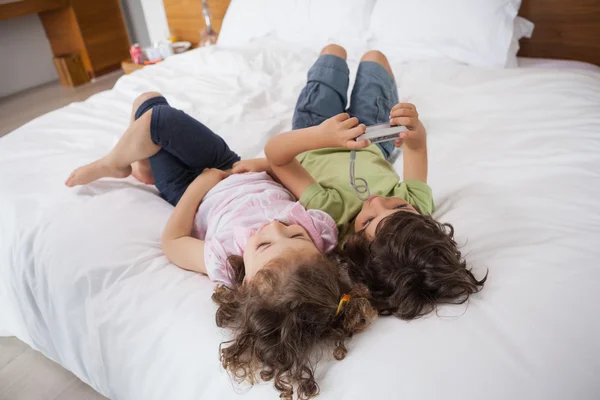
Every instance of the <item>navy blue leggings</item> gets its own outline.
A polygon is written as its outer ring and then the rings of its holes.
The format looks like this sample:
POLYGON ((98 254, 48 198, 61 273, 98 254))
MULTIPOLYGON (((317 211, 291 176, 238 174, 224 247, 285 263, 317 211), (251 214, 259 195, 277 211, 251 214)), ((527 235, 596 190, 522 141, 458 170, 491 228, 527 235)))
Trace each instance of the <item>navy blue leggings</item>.
POLYGON ((203 124, 185 113, 170 106, 164 97, 158 96, 146 100, 136 111, 135 120, 152 108, 150 132, 151 138, 154 143, 161 147, 158 153, 149 158, 155 183, 162 197, 172 205, 176 205, 187 188, 193 181, 206 168, 229 169, 241 158, 230 149, 223 139, 203 124))

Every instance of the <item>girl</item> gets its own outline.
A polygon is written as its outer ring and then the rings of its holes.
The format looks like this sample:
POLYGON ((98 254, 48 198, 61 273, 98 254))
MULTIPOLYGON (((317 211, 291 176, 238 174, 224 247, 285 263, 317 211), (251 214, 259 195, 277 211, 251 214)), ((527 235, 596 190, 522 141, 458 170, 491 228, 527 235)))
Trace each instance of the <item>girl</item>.
POLYGON ((383 316, 391 314, 409 320, 427 314, 440 303, 463 303, 472 294, 480 290, 486 278, 478 281, 468 269, 454 239, 452 226, 432 220, 433 201, 431 188, 427 184, 427 156, 426 133, 414 104, 398 103, 398 96, 391 68, 385 56, 377 51, 367 52, 361 59, 351 97, 350 106, 346 112, 349 73, 345 49, 335 44, 324 48, 320 56, 308 73, 308 82, 300 94, 293 119, 293 131, 270 138, 264 150, 275 174, 306 208, 324 210, 335 219, 344 243, 340 256, 352 280, 366 285, 371 292, 373 304, 383 316), (395 141, 371 145, 367 140, 355 141, 365 130, 365 125, 387 123, 408 127, 395 141), (372 195, 364 202, 357 195, 358 188, 350 185, 349 167, 351 160, 350 150, 355 150, 356 174, 367 181, 372 195), (388 160, 395 146, 403 148, 403 178, 402 182, 388 160))
POLYGON ((133 172, 141 181, 155 183, 162 197, 175 206, 161 239, 163 250, 170 261, 182 268, 206 274, 219 285, 212 298, 218 304, 217 325, 233 330, 233 339, 221 347, 220 356, 223 365, 237 379, 253 382, 257 379, 272 380, 284 399, 291 399, 296 386, 299 399, 306 399, 319 392, 309 354, 322 341, 334 344, 333 355, 340 360, 346 355, 345 340, 367 327, 377 314, 368 301, 368 292, 363 285, 351 285, 339 274, 337 265, 323 256, 337 245, 337 231, 334 220, 322 211, 305 209, 280 185, 272 180, 266 172, 249 172, 231 175, 232 168, 237 172, 267 169, 266 159, 242 162, 223 140, 198 121, 179 110, 173 109, 159 93, 145 93, 134 102, 131 125, 108 155, 73 172, 66 182, 69 187, 85 184, 103 177, 126 177, 133 172))

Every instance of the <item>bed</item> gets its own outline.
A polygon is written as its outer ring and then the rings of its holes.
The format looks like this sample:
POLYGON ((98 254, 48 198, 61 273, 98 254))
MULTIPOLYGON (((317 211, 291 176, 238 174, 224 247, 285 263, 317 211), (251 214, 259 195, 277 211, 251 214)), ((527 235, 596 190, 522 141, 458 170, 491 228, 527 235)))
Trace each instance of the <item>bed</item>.
MULTIPOLYGON (((480 68, 449 60, 427 60, 410 63, 392 62, 401 100, 416 103, 428 132, 430 179, 437 205, 436 218, 453 224, 476 277, 490 272, 485 289, 464 305, 440 307, 437 313, 409 323, 382 317, 366 332, 349 341, 349 355, 341 363, 324 353, 316 369, 323 399, 401 398, 406 399, 596 399, 600 390, 597 374, 600 369, 600 202, 600 71, 590 64, 548 68, 541 65, 507 69, 480 68)), ((132 179, 105 179, 74 190, 62 186, 71 169, 106 154, 127 127, 132 100, 143 91, 158 90, 175 106, 202 120, 222 135, 242 157, 258 157, 269 137, 290 128, 294 103, 317 51, 266 37, 239 46, 218 46, 191 51, 119 79, 114 88, 35 119, 0 140, 0 335, 14 335, 66 368, 110 399, 266 399, 278 396, 270 383, 249 386, 234 386, 218 360, 218 345, 227 335, 214 325, 215 307, 210 298, 213 286, 207 278, 173 267, 161 252, 159 239, 172 207, 158 197, 156 189, 132 179)), ((357 59, 348 60, 352 73, 356 71, 357 59)), ((400 158, 394 165, 401 172, 400 158)))

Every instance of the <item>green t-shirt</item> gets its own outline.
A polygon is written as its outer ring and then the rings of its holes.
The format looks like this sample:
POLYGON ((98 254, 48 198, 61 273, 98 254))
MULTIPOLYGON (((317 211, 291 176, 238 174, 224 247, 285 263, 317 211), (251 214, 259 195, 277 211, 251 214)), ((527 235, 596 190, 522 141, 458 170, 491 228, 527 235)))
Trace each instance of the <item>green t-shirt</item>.
MULTIPOLYGON (((356 195, 350 184, 349 170, 350 166, 350 151, 343 148, 327 148, 302 153, 297 157, 299 161, 317 182, 309 187, 302 195, 299 201, 306 209, 318 209, 327 213, 335 220, 342 238, 353 231, 353 221, 360 211, 363 203, 356 195)), ((385 160, 379 148, 375 144, 356 152, 355 173, 356 177, 365 179, 372 195, 380 195, 388 197, 399 197, 418 207, 422 214, 430 215, 434 207, 431 188, 425 183, 417 180, 408 180, 400 183, 399 177, 389 162, 385 160)))

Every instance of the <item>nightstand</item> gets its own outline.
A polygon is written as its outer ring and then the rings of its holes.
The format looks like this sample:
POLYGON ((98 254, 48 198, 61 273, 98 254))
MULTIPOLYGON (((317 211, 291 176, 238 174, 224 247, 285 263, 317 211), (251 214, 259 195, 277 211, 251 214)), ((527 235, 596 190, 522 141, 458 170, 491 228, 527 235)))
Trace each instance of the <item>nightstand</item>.
MULTIPOLYGON (((143 64, 137 64, 133 62, 131 58, 121 61, 121 68, 125 74, 129 74, 143 68, 147 65, 151 65, 156 64, 162 62, 162 60, 157 61, 143 64)), ((175 47, 178 43, 177 50, 173 55, 181 54, 191 49, 199 47, 192 44, 190 48, 190 43, 183 42, 175 42, 174 45, 175 47), (182 48, 182 43, 184 43, 183 46, 182 48)))
POLYGON ((128 59, 121 62, 121 67, 124 73, 125 74, 129 74, 134 72, 146 66, 143 64, 138 64, 134 63, 131 59, 128 59))
MULTIPOLYGON (((76 63, 80 65, 74 69, 83 71, 90 78, 95 78, 101 75, 118 69, 120 61, 128 55, 129 40, 123 17, 119 0, 84 1, 66 0, 36 0, 4 1, 0 0, 0 21, 32 14, 38 15, 55 58, 57 70, 60 76, 66 76, 73 71, 76 63)), ((60 79, 64 84, 73 85, 82 81, 86 77, 81 77, 73 79, 60 79)))

